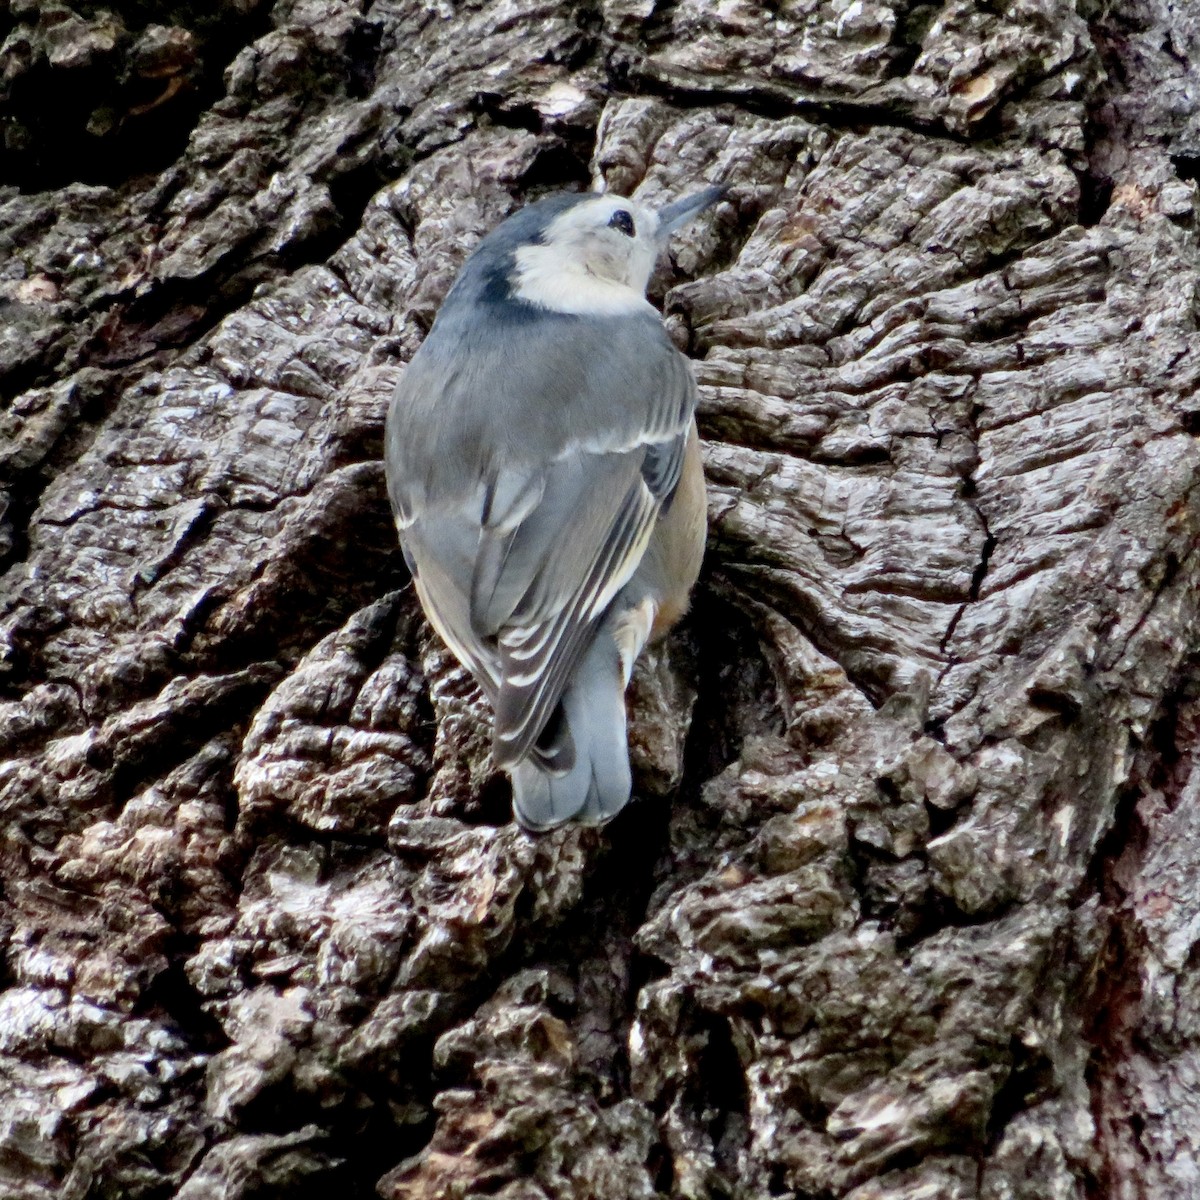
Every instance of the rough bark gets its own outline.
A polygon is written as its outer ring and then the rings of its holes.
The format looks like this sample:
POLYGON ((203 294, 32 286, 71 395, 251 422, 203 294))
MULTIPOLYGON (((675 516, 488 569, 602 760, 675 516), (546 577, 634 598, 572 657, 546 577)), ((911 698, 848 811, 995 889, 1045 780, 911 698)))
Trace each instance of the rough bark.
POLYGON ((0 15, 0 394, 0 935, 0 1193, 15 1200, 341 1195, 392 1200, 779 1196, 876 1200, 1186 1200, 1200 1190, 1200 811, 1197 574, 1200 19, 1161 0, 902 3, 604 0, 596 4, 295 0, 95 6, 12 0, 0 15), (509 210, 548 189, 598 182, 654 200, 719 178, 731 195, 680 243, 653 285, 675 335, 695 358, 712 507, 707 570, 687 624, 635 680, 633 747, 639 802, 608 829, 527 837, 509 823, 507 786, 489 768, 486 707, 423 624, 394 543, 378 462, 387 396, 472 243, 509 210))

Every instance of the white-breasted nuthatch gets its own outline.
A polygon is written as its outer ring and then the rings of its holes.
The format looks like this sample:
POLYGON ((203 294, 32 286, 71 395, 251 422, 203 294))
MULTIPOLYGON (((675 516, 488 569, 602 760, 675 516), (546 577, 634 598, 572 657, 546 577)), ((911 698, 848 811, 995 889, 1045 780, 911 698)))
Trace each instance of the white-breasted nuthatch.
POLYGON ((701 564, 706 531, 704 483, 694 416, 696 391, 688 360, 672 343, 644 290, 668 235, 716 201, 726 189, 713 187, 656 211, 614 195, 561 194, 533 203, 505 220, 473 251, 441 307, 431 331, 403 374, 388 413, 385 446, 387 480, 404 551, 424 612, 450 649, 475 677, 494 707, 493 758, 512 778, 515 817, 527 828, 541 831, 569 821, 603 823, 627 804, 631 790, 624 692, 642 646, 682 617, 701 564))

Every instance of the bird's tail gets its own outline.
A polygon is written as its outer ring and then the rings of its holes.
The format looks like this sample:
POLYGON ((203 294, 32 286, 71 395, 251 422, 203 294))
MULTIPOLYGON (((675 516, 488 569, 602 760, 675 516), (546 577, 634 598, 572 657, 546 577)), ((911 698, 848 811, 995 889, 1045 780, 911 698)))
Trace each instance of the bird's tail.
POLYGON ((568 771, 555 773, 531 756, 511 767, 515 817, 524 828, 542 832, 573 819, 585 824, 602 824, 616 815, 629 801, 631 790, 622 663, 616 643, 605 622, 582 659, 561 699, 562 713, 574 745, 574 763, 568 771))

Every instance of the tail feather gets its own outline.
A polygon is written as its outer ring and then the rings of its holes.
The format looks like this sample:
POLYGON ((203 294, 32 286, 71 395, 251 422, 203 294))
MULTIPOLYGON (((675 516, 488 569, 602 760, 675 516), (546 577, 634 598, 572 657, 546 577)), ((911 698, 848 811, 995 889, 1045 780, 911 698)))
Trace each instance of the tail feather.
POLYGON ((528 830, 543 831, 573 820, 588 824, 602 824, 617 814, 629 800, 631 788, 623 678, 619 652, 611 635, 602 627, 577 668, 562 698, 562 709, 574 748, 574 763, 565 771, 548 770, 536 757, 528 757, 511 767, 514 809, 517 820, 528 830))
POLYGON ((529 753, 544 771, 560 776, 570 770, 576 760, 574 742, 562 702, 556 707, 549 721, 529 753))

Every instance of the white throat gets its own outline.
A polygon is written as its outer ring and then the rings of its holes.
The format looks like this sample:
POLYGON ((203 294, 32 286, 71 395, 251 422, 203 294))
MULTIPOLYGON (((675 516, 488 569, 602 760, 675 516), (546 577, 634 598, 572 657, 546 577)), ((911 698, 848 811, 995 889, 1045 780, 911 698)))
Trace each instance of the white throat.
POLYGON ((583 315, 620 315, 654 310, 641 291, 624 283, 599 276, 576 264, 565 262, 563 252, 552 244, 530 244, 519 247, 514 254, 516 268, 513 280, 513 292, 516 297, 556 312, 583 315))

